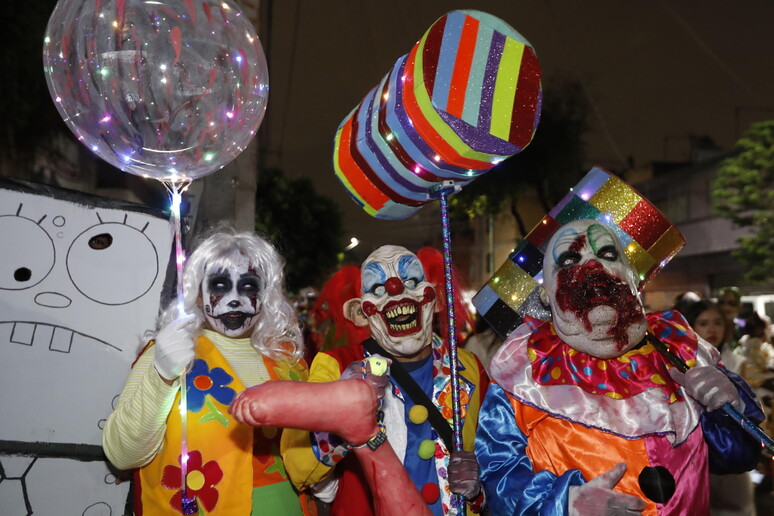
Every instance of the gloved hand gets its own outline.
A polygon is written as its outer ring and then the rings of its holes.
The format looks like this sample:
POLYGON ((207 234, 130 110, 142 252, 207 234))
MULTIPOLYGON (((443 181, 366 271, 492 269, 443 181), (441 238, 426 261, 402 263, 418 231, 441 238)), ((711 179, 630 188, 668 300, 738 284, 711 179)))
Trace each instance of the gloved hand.
POLYGON ((384 397, 386 389, 389 383, 389 367, 391 360, 378 355, 374 355, 365 360, 365 366, 366 374, 364 378, 363 373, 363 361, 356 361, 347 366, 340 378, 341 380, 350 379, 364 379, 376 389, 377 400, 381 401, 384 397), (374 368, 378 369, 374 372, 374 368))
POLYGON ((688 395, 706 407, 711 412, 721 407, 724 403, 729 402, 739 410, 743 410, 743 404, 733 383, 716 366, 699 366, 690 369, 684 373, 675 368, 670 369, 669 373, 673 380, 685 388, 688 395))
POLYGON ((620 481, 626 471, 626 463, 618 463, 613 469, 599 476, 580 486, 572 486, 569 490, 569 515, 574 516, 627 516, 639 514, 645 507, 645 502, 637 497, 613 491, 613 487, 620 481))
POLYGON ((194 351, 193 328, 195 324, 195 315, 189 313, 169 323, 157 333, 155 340, 153 364, 159 375, 165 380, 172 381, 179 377, 183 370, 194 358, 194 351))
POLYGON ((453 451, 450 456, 448 471, 448 477, 449 487, 452 493, 461 495, 468 500, 472 500, 478 496, 481 491, 480 471, 476 456, 474 452, 464 451, 453 451))

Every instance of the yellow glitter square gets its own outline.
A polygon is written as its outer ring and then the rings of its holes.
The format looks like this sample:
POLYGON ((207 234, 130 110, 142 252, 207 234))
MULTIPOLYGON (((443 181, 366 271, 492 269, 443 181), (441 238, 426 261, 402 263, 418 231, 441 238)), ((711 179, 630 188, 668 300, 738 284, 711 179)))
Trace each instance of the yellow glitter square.
POLYGON ((502 301, 504 302, 516 312, 525 301, 529 295, 537 287, 537 282, 525 271, 508 259, 497 271, 488 283, 502 301))
POLYGON ((636 270, 640 280, 644 280, 648 271, 658 262, 650 255, 651 254, 635 241, 633 240, 625 247, 625 253, 630 263, 636 270))
POLYGON ((627 184, 614 176, 611 176, 590 199, 589 203, 604 213, 610 214, 614 222, 618 224, 632 211, 642 198, 638 193, 627 184))
POLYGON ((671 226, 667 230, 648 250, 655 260, 659 262, 672 256, 678 252, 685 244, 685 241, 683 236, 675 226, 671 226))

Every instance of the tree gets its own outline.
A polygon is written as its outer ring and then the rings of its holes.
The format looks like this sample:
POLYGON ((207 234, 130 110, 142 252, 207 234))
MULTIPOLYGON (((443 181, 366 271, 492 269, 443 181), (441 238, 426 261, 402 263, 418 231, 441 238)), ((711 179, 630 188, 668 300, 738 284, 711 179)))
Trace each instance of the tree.
POLYGON ((723 217, 731 220, 740 227, 752 229, 752 235, 738 238, 741 248, 733 252, 734 257, 749 268, 745 275, 746 279, 757 282, 763 282, 774 278, 774 121, 754 123, 737 143, 738 154, 723 162, 714 181, 712 191, 713 208, 723 217))
POLYGON ((452 198, 450 203, 457 213, 464 212, 470 217, 498 213, 506 204, 516 223, 522 237, 530 230, 525 225, 519 212, 518 195, 526 190, 534 191, 547 213, 551 208, 584 173, 585 150, 583 136, 588 127, 587 119, 589 108, 580 83, 565 81, 545 87, 543 94, 542 116, 532 142, 520 153, 507 159, 473 182, 452 198))
POLYGON ((343 230, 340 210, 334 201, 316 193, 310 178, 286 178, 279 169, 267 169, 259 173, 256 196, 256 229, 275 244, 286 261, 286 282, 288 290, 295 293, 302 288, 320 283, 337 266, 337 257, 342 248, 343 230))

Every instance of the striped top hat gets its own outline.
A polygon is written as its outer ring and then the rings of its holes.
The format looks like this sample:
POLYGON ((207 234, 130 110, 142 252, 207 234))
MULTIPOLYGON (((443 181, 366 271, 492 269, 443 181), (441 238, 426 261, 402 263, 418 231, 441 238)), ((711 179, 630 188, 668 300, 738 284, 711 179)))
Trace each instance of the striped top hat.
POLYGON ((536 225, 473 299, 474 307, 503 339, 521 324, 525 315, 545 320, 551 320, 550 311, 540 302, 538 289, 543 280, 543 259, 548 241, 559 228, 569 222, 582 219, 593 219, 601 222, 613 230, 619 239, 630 264, 635 268, 639 277, 641 290, 647 281, 660 271, 685 244, 685 240, 677 228, 651 203, 625 181, 596 166, 536 225))

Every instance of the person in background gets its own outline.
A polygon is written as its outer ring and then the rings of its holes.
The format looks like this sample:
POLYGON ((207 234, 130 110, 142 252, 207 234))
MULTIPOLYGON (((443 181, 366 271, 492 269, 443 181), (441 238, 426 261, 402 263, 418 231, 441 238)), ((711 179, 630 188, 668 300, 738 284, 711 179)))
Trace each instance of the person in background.
MULTIPOLYGON (((698 336, 708 342, 721 352, 721 361, 727 369, 739 375, 744 367, 745 357, 731 349, 729 338, 732 323, 718 305, 709 300, 701 300, 690 306, 685 314, 686 320, 698 336)), ((753 491, 753 484, 749 473, 718 475, 710 473, 710 512, 712 516, 752 516, 756 515, 753 491)))
POLYGON ((108 418, 103 433, 103 446, 108 459, 119 469, 135 469, 134 514, 162 515, 197 514, 243 516, 254 514, 291 515, 314 514, 314 506, 301 499, 287 478, 279 453, 280 432, 275 428, 255 429, 234 420, 227 408, 238 392, 261 383, 279 380, 305 380, 307 373, 296 313, 284 293, 283 261, 271 244, 253 233, 217 232, 202 242, 188 258, 183 274, 184 291, 183 314, 178 312, 177 299, 161 313, 156 332, 133 366, 114 411, 108 418), (187 473, 185 487, 181 478, 183 425, 187 419, 187 473), (185 420, 178 409, 181 387, 188 393, 185 420), (187 367, 186 384, 181 386, 180 375, 187 367))
POLYGON ((722 311, 731 324, 729 331, 730 333, 728 339, 732 347, 735 348, 743 333, 744 321, 740 316, 742 291, 737 287, 733 286, 721 287, 717 292, 717 302, 722 311))
POLYGON ((675 297, 674 304, 672 309, 684 314, 689 310, 691 306, 698 302, 702 301, 703 297, 698 293, 694 291, 685 291, 675 297))

